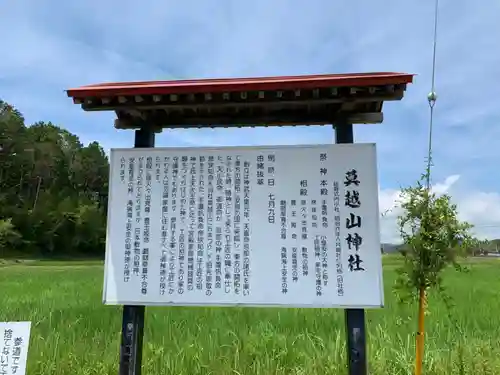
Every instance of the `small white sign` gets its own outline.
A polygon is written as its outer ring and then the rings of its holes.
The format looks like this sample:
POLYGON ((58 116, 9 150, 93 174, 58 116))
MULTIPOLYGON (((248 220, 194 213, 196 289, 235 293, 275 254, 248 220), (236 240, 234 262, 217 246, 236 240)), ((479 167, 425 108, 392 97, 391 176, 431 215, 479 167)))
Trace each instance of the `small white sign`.
POLYGON ((104 303, 109 304, 164 305, 219 305, 329 307, 380 307, 383 303, 376 155, 375 144, 329 145, 257 147, 115 149, 111 151, 110 186, 104 292, 104 303))
POLYGON ((0 334, 1 338, 0 345, 0 375, 26 375, 26 366, 30 335, 31 322, 0 322, 0 334))

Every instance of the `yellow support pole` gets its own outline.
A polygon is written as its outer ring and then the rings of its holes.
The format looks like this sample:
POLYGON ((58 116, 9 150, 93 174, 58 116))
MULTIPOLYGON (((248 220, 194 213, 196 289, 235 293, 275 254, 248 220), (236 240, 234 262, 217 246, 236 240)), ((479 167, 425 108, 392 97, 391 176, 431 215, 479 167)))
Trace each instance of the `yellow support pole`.
POLYGON ((422 371, 424 351, 424 332, 425 328, 424 325, 425 317, 426 295, 425 288, 421 286, 419 293, 419 299, 418 322, 418 329, 416 338, 416 342, 415 375, 421 375, 422 371))

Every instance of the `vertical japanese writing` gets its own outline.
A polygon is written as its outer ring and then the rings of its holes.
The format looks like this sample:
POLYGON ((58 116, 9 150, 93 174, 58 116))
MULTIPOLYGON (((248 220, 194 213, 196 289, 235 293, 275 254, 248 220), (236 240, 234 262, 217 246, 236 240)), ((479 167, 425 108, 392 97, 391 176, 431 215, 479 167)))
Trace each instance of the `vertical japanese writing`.
POLYGON ((177 181, 179 174, 179 159, 176 155, 173 158, 172 168, 171 189, 171 205, 172 203, 171 212, 173 213, 177 212, 177 181))
POLYGON ((274 164, 276 160, 276 156, 273 154, 268 154, 267 157, 268 164, 267 171, 267 185, 271 187, 275 186, 275 166, 274 164))
MULTIPOLYGON (((297 206, 297 202, 294 198, 290 202, 290 209, 291 213, 290 226, 291 235, 290 236, 292 240, 297 240, 298 238, 297 232, 299 231, 298 226, 297 206)), ((300 248, 300 253, 302 257, 301 267, 303 276, 308 276, 308 249, 305 244, 300 248)), ((292 260, 293 258, 293 249, 292 247, 292 260)), ((302 181, 301 186, 305 184, 302 181)), ((302 231, 302 225, 299 230, 302 231)), ((297 248, 297 252, 299 251, 297 248)), ((307 212, 304 213, 307 214, 307 212)), ((307 232, 307 226, 306 229, 307 232)))
MULTIPOLYGON (((185 246, 184 229, 180 228, 178 237, 177 235, 177 221, 176 212, 178 212, 177 207, 177 197, 180 196, 180 202, 182 206, 182 201, 185 197, 185 192, 183 189, 182 175, 179 186, 180 190, 178 195, 179 163, 179 157, 175 155, 172 159, 171 172, 171 200, 170 233, 169 266, 169 275, 168 279, 169 287, 169 294, 173 294, 175 291, 175 283, 178 294, 184 294, 184 268, 185 246), (176 267, 177 260, 179 265, 176 267)), ((179 215, 182 222, 185 218, 185 209, 182 207, 179 210, 179 215)), ((184 171, 185 168, 181 166, 184 171)))
POLYGON ((310 204, 311 216, 311 227, 315 229, 319 228, 318 227, 318 216, 317 201, 316 199, 312 199, 310 204))
MULTIPOLYGON (((303 276, 307 276, 308 272, 307 271, 308 267, 307 262, 307 249, 308 248, 304 247, 300 249, 296 246, 292 246, 292 281, 297 283, 298 279, 298 275, 299 259, 298 261, 299 251, 302 256, 301 267, 303 276), (302 251, 303 248, 306 251, 302 251)), ((294 199, 292 199, 289 206, 290 218, 288 221, 290 226, 289 229, 289 236, 292 240, 297 241, 297 201, 294 199)))
POLYGON ((323 269, 322 274, 323 286, 327 288, 329 276, 328 275, 328 250, 327 237, 323 235, 320 238, 321 253, 322 267, 323 269))
POLYGON ((133 202, 132 200, 134 192, 134 180, 135 158, 132 157, 128 159, 128 197, 126 211, 127 218, 126 222, 125 233, 125 241, 124 264, 124 282, 128 282, 130 279, 130 266, 132 245, 133 241, 132 242, 133 212, 133 202))
POLYGON ((19 364, 22 352, 23 337, 15 337, 13 341, 14 343, 12 351, 12 359, 11 370, 12 374, 16 374, 18 369, 19 369, 19 364))
POLYGON ((20 366, 20 362, 22 353, 23 337, 15 337, 13 329, 7 328, 2 331, 1 335, 2 339, 2 343, 0 354, 0 375, 12 374, 16 374, 20 366))
POLYGON ((125 174, 126 166, 126 160, 123 156, 120 160, 120 181, 121 183, 125 183, 125 179, 126 173, 125 174))
POLYGON ((136 224, 134 228, 134 248, 133 273, 134 276, 139 276, 140 272, 141 248, 141 235, 142 213, 141 213, 143 190, 144 159, 144 157, 140 156, 138 164, 138 174, 136 179, 135 214, 136 224))
MULTIPOLYGON (((324 196, 321 202, 321 223, 323 228, 328 228, 329 224, 328 223, 328 210, 327 199, 326 199, 329 194, 328 187, 328 180, 325 178, 321 178, 320 185, 320 195, 324 196)), ((327 153, 320 153, 320 162, 322 163, 327 161, 327 153)), ((324 169, 323 172, 327 173, 327 169, 324 169)), ((322 172, 320 168, 320 175, 322 172)))
POLYGON ((155 159, 155 180, 157 183, 161 183, 161 168, 162 164, 161 161, 161 157, 157 156, 155 159))
POLYGON ((340 190, 338 181, 335 181, 333 185, 334 193, 334 225, 335 244, 336 254, 336 261, 337 283, 337 296, 344 296, 343 279, 342 251, 341 236, 341 228, 340 205, 340 190))
POLYGON ((231 255, 232 249, 232 208, 233 204, 232 189, 233 182, 232 175, 233 165, 232 156, 226 156, 225 181, 225 206, 224 239, 224 289, 225 293, 230 293, 233 275, 232 274, 232 259, 231 255))
POLYGON ((142 264, 141 287, 141 294, 147 294, 148 284, 148 275, 149 253, 150 231, 151 198, 152 188, 152 174, 153 162, 152 157, 146 157, 146 179, 145 190, 144 213, 143 238, 142 239, 143 243, 142 254, 142 264))
POLYGON ((187 278, 187 287, 188 291, 192 291, 194 288, 194 265, 195 245, 196 220, 196 157, 190 157, 189 181, 189 219, 188 242, 188 256, 187 263, 188 267, 187 278))
MULTIPOLYGON (((160 269, 160 280, 159 291, 161 295, 165 295, 167 275, 167 262, 169 258, 168 253, 169 248, 168 244, 169 218, 169 214, 168 210, 169 204, 168 200, 169 198, 169 177, 170 157, 164 157, 163 164, 162 196, 161 225, 161 246, 160 269)), ((168 265, 168 276, 169 294, 173 294, 174 290, 175 266, 175 259, 171 259, 168 265)))
MULTIPOLYGON (((328 171, 326 167, 322 166, 320 169, 320 175, 321 175, 319 191, 321 196, 327 196, 328 194, 328 181, 326 176, 328 171)), ((321 153, 320 156, 320 160, 321 164, 327 161, 327 154, 325 153, 321 153)))
MULTIPOLYGON (((224 175, 224 162, 222 156, 218 156, 217 161, 218 161, 217 165, 216 182, 217 190, 218 192, 222 192, 224 188, 224 183, 223 179, 224 175)), ((222 208, 221 210, 221 216, 222 214, 222 208)), ((219 221, 221 220, 220 218, 219 221)))
POLYGON ((241 174, 241 156, 237 154, 234 166, 234 207, 233 230, 233 264, 234 290, 235 294, 239 295, 241 291, 241 187, 242 183, 241 174))
POLYGON ((127 202, 126 212, 127 216, 125 232, 125 241, 124 274, 124 282, 128 282, 130 279, 130 266, 132 243, 132 230, 133 208, 133 202, 130 198, 127 202))
POLYGON ((128 163, 128 193, 129 195, 133 195, 134 191, 134 181, 135 167, 135 163, 136 161, 134 157, 130 157, 128 163))
POLYGON ((138 166, 138 172, 136 180, 136 195, 135 208, 136 216, 135 214, 136 220, 136 224, 140 224, 141 222, 142 217, 141 212, 141 208, 143 189, 143 185, 144 163, 144 157, 142 156, 137 159, 139 159, 138 166))
POLYGON ((301 250, 302 258, 302 275, 304 276, 308 276, 309 272, 309 260, 308 249, 306 246, 302 246, 301 250))
POLYGON ((134 191, 134 186, 133 182, 134 176, 134 172, 135 158, 129 158, 128 163, 128 197, 126 209, 126 215, 127 217, 125 227, 125 241, 124 264, 124 282, 129 282, 130 278, 130 266, 132 245, 133 241, 132 242, 133 214, 133 203, 132 199, 134 191))
POLYGON ((295 246, 293 246, 292 249, 292 281, 294 282, 298 282, 298 248, 295 246))
POLYGON ((8 367, 13 365, 13 363, 9 363, 9 360, 11 349, 12 351, 13 332, 11 329, 4 329, 2 340, 3 344, 2 350, 0 354, 0 374, 7 374, 8 367))
POLYGON ((356 214, 356 210, 361 207, 361 202, 358 189, 360 184, 356 169, 350 169, 345 174, 344 186, 346 187, 344 201, 345 206, 350 208, 349 214, 346 218, 346 227, 349 231, 346 238, 347 246, 350 251, 348 261, 348 269, 351 271, 366 271, 361 265, 363 262, 359 253, 360 247, 362 246, 363 240, 355 228, 362 228, 362 217, 356 214))
POLYGON ((222 156, 218 156, 217 159, 216 184, 216 206, 215 213, 216 217, 215 240, 216 249, 215 262, 215 288, 219 290, 222 286, 222 261, 223 239, 222 227, 223 211, 223 205, 224 183, 223 179, 224 175, 224 161, 222 156))
POLYGON ((272 193, 271 192, 268 196, 269 199, 268 204, 268 223, 273 224, 275 223, 275 207, 276 203, 275 201, 276 199, 274 194, 272 193))
POLYGON ((314 252, 316 260, 315 262, 315 266, 316 288, 316 293, 317 297, 322 295, 322 290, 321 275, 322 277, 321 268, 321 264, 320 259, 321 255, 320 240, 320 236, 316 236, 314 240, 314 252))
MULTIPOLYGON (((300 183, 299 195, 301 196, 300 205, 300 239, 303 241, 308 240, 309 236, 308 229, 308 214, 307 209, 308 203, 306 198, 309 194, 308 187, 309 183, 307 179, 302 179, 300 183)), ((308 252, 308 247, 304 244, 301 249, 302 257, 302 275, 306 277, 309 273, 308 268, 309 257, 308 252)), ((293 199, 292 204, 292 221, 296 217, 295 202, 293 199)), ((291 238, 296 239, 296 233, 293 233, 291 238)), ((292 224, 295 228, 296 222, 294 220, 292 224)))
POLYGON ((300 191, 299 189, 300 196, 307 196, 308 194, 308 181, 306 180, 301 180, 300 183, 300 191))
MULTIPOLYGON (((288 274, 289 254, 286 246, 281 246, 281 291, 284 295, 288 293, 288 274)), ((287 207, 286 200, 279 200, 279 207, 280 229, 280 237, 283 241, 287 239, 287 207)), ((275 171, 276 154, 267 154, 267 184, 270 188, 275 186, 275 171)), ((276 220, 276 199, 274 193, 269 193, 268 214, 268 223, 274 224, 276 220)), ((263 170, 266 167, 262 166, 263 170)))
MULTIPOLYGON (((327 201, 326 199, 322 199, 321 206, 321 213, 322 219, 321 217, 322 227, 324 228, 328 228, 329 225, 328 220, 328 208, 327 201)), ((338 182, 334 182, 334 187, 336 183, 337 188, 336 193, 334 191, 334 194, 338 194, 339 192, 338 186, 338 182)))
POLYGON ((297 237, 297 205, 296 200, 291 200, 290 204, 291 208, 291 221, 290 225, 291 231, 291 238, 296 241, 297 237))
POLYGON ((221 255, 223 247, 222 234, 222 228, 219 224, 216 227, 216 255, 215 270, 216 274, 215 281, 215 287, 216 289, 220 289, 222 285, 222 255, 221 255))
POLYGON ((264 156, 262 155, 258 155, 257 157, 256 170, 257 184, 260 185, 264 185, 265 177, 265 169, 264 156))
POLYGON ((358 146, 351 148, 318 145, 308 147, 179 148, 114 152, 112 212, 119 211, 109 230, 113 254, 107 256, 108 278, 106 282, 106 303, 134 304, 141 300, 144 304, 213 305, 250 305, 279 304, 337 306, 378 306, 378 283, 380 268, 370 269, 370 240, 377 241, 376 234, 364 227, 377 221, 377 212, 368 208, 368 203, 375 201, 376 174, 363 174, 364 168, 371 170, 375 164, 373 147, 358 146), (365 282, 365 300, 344 299, 346 294, 346 274, 365 282), (308 293, 308 298, 295 298, 295 293, 308 293), (254 277, 258 282, 254 287, 254 277))
POLYGON ((250 293, 250 161, 244 161, 243 166, 243 236, 243 295, 247 297, 250 293))
POLYGON ((199 159, 198 190, 198 217, 197 238, 197 242, 196 281, 196 290, 203 290, 203 269, 205 246, 205 209, 206 211, 205 202, 205 168, 206 156, 200 156, 199 159))
POLYGON ((180 197, 179 204, 179 219, 184 226, 187 215, 186 207, 187 205, 187 189, 188 167, 188 156, 181 156, 181 168, 179 188, 180 197))
MULTIPOLYGON (((316 235, 314 241, 315 268, 316 286, 316 295, 320 297, 323 293, 323 287, 327 287, 328 274, 327 269, 328 265, 327 256, 327 250, 326 237, 316 235)), ((320 178, 319 188, 320 196, 325 197, 322 200, 322 220, 327 217, 327 211, 326 196, 328 195, 328 169, 324 164, 327 159, 327 155, 324 153, 320 153, 319 160, 320 158, 320 166, 319 170, 320 178)), ((313 202, 311 210, 315 210, 312 216, 313 226, 315 222, 317 228, 318 215, 317 214, 316 201, 313 202)))
MULTIPOLYGON (((178 236, 174 233, 174 240, 177 241, 178 252, 177 293, 179 294, 183 294, 185 290, 185 280, 186 276, 185 274, 186 252, 186 241, 185 226, 188 215, 187 209, 188 205, 187 179, 188 177, 188 156, 184 155, 180 157, 180 174, 179 172, 178 165, 179 157, 174 157, 174 168, 173 173, 176 173, 176 181, 179 177, 179 194, 180 198, 179 203, 179 214, 180 226, 178 236)), ((190 246, 189 239, 189 233, 188 236, 188 255, 190 246)))
POLYGON ((214 184, 213 184, 215 172, 214 156, 208 156, 207 183, 208 181, 207 190, 207 199, 206 220, 207 224, 206 226, 207 230, 206 253, 206 270, 205 274, 206 288, 206 295, 209 296, 212 294, 213 284, 213 229, 214 207, 214 184))
POLYGON ((287 266, 288 262, 287 249, 286 247, 281 247, 281 267, 282 265, 281 272, 281 282, 282 280, 281 290, 283 294, 287 294, 288 292, 288 271, 287 266))
POLYGON ((307 200, 303 199, 302 201, 301 199, 301 209, 300 207, 301 213, 301 239, 303 240, 307 240, 308 238, 308 234, 307 207, 307 200))
POLYGON ((134 276, 138 276, 139 274, 140 259, 141 247, 140 236, 141 232, 140 228, 136 227, 134 231, 134 251, 133 268, 133 272, 134 276))
MULTIPOLYGON (((324 164, 327 162, 327 153, 320 153, 319 158, 321 166, 320 167, 320 184, 319 189, 321 198, 321 224, 322 228, 328 228, 328 207, 327 202, 329 194, 328 183, 328 176, 327 178, 328 171, 324 164)), ((328 283, 328 254, 327 237, 322 235, 320 239, 321 249, 321 262, 323 270, 322 273, 323 287, 327 287, 328 283)), ((314 221, 317 222, 318 218, 316 210, 316 201, 311 202, 316 215, 312 216, 314 221)))
POLYGON ((285 240, 287 237, 287 211, 286 200, 281 200, 280 203, 280 211, 281 235, 281 239, 285 240))

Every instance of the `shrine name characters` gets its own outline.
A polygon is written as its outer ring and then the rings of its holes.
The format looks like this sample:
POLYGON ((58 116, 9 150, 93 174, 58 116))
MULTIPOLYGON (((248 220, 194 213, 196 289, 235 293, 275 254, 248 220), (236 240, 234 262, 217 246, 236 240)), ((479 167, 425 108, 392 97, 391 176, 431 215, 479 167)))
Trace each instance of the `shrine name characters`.
POLYGON ((14 337, 12 329, 4 329, 2 340, 3 344, 2 349, 0 353, 0 375, 4 375, 9 373, 16 374, 20 366, 21 355, 22 351, 23 337, 14 337), (8 372, 9 367, 10 367, 10 371, 8 372))
POLYGON ((345 239, 349 250, 348 264, 348 268, 350 272, 366 271, 362 266, 363 261, 361 257, 360 252, 363 242, 362 236, 358 233, 358 229, 362 227, 362 217, 355 212, 361 207, 361 201, 359 191, 357 188, 360 186, 357 170, 352 169, 347 171, 346 170, 344 184, 345 188, 345 207, 349 209, 349 213, 345 221, 345 228, 349 231, 345 239))

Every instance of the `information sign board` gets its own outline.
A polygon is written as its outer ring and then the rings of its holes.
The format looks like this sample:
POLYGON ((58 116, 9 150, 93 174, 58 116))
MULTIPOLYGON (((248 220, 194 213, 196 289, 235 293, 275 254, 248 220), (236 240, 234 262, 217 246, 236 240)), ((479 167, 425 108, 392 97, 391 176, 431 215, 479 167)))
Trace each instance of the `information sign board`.
POLYGON ((322 145, 203 148, 161 148, 115 149, 111 151, 110 187, 104 293, 105 304, 150 305, 222 305, 324 307, 381 307, 383 303, 376 152, 375 144, 322 145))
POLYGON ((0 375, 26 375, 26 366, 30 335, 31 322, 0 322, 0 334, 1 338, 0 345, 0 375))

